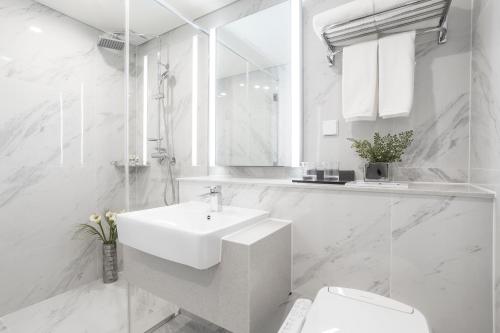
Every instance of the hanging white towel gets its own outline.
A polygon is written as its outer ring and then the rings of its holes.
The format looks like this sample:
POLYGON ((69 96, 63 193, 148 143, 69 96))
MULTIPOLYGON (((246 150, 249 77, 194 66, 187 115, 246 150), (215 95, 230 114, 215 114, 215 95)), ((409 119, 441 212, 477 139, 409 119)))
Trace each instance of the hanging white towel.
POLYGON ((379 116, 383 118, 405 117, 410 114, 413 102, 414 92, 415 52, 415 31, 392 35, 380 39, 378 44, 379 60, 379 116))
POLYGON ((377 118, 378 92, 377 86, 378 84, 378 63, 377 58, 378 41, 374 40, 349 46, 343 49, 342 97, 343 115, 347 122, 356 121, 373 121, 377 118))

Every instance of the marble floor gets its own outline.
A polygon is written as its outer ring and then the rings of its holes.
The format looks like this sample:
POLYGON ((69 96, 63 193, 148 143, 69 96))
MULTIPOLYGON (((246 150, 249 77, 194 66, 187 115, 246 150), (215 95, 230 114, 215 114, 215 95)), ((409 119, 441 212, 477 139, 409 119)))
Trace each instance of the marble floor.
POLYGON ((181 314, 164 325, 153 331, 150 333, 230 333, 230 332, 213 324, 197 318, 195 319, 189 316, 181 314))
MULTIPOLYGON (((122 279, 112 284, 104 284, 99 280, 11 313, 0 318, 0 333, 128 333, 128 297, 127 290, 129 287, 130 293, 131 332, 136 333, 148 331, 177 310, 175 306, 139 288, 128 286, 126 281, 122 279)), ((210 332, 201 330, 191 330, 194 326, 182 318, 176 319, 172 327, 165 328, 170 330, 159 332, 210 332)))

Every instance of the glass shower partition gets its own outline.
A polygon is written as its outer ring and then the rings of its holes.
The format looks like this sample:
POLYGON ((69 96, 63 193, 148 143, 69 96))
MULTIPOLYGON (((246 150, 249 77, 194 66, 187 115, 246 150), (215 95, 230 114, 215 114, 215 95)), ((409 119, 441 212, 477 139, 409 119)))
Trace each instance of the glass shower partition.
MULTIPOLYGON (((127 325, 127 303, 126 284, 121 280, 104 288, 101 277, 101 245, 98 240, 83 234, 75 234, 79 224, 88 222, 92 213, 103 214, 106 210, 119 211, 126 209, 124 181, 123 153, 125 144, 124 93, 124 51, 100 46, 103 31, 58 10, 57 2, 52 2, 52 8, 30 0, 2 1, 0 12, 0 66, 0 267, 0 330, 9 332, 60 331, 71 326, 76 331, 108 331, 122 332, 127 325), (99 309, 100 321, 95 318, 95 309, 99 309)), ((124 17, 123 2, 111 10, 118 20, 124 17)))
MULTIPOLYGON (((159 3, 151 0, 147 5, 153 16, 161 18, 158 24, 141 25, 136 23, 144 21, 144 2, 139 0, 128 0, 131 8, 127 17, 128 24, 128 67, 129 73, 126 84, 128 92, 127 125, 128 131, 125 157, 128 161, 125 166, 125 174, 128 174, 128 194, 129 210, 137 210, 176 204, 179 199, 177 177, 207 174, 207 144, 208 90, 208 35, 186 23, 159 3)), ((177 311, 176 306, 129 284, 130 332, 153 332, 155 327, 160 326, 177 311)))
MULTIPOLYGON (((140 209, 169 205, 178 202, 177 178, 182 176, 203 175, 207 174, 207 146, 208 88, 208 38, 206 34, 181 20, 178 16, 152 1, 156 10, 165 16, 164 24, 152 27, 144 31, 131 31, 129 89, 129 159, 134 162, 129 166, 130 176, 130 209, 140 209)), ((138 20, 134 15, 143 15, 142 11, 134 11, 134 0, 131 4, 130 21, 138 20)))

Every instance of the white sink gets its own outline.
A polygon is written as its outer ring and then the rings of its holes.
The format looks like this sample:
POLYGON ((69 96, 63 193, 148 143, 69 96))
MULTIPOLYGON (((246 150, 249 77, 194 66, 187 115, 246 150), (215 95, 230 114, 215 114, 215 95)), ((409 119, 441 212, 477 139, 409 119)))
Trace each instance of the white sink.
POLYGON ((200 269, 207 269, 221 262, 221 248, 222 238, 243 228, 261 221, 270 215, 265 211, 228 206, 224 206, 222 212, 210 212, 209 205, 202 202, 189 202, 170 206, 130 212, 117 215, 118 236, 121 243, 161 258, 200 269))

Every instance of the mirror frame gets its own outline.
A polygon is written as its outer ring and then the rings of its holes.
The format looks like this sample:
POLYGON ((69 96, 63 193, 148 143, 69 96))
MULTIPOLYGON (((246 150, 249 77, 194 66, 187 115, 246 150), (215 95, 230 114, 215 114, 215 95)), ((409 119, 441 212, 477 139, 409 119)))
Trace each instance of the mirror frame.
MULTIPOLYGON (((302 19, 302 0, 288 0, 290 3, 290 64, 291 71, 290 94, 291 99, 290 103, 291 107, 291 160, 283 166, 290 167, 299 167, 303 154, 303 74, 302 19)), ((217 27, 212 27, 209 32, 209 104, 208 127, 209 125, 208 155, 209 167, 216 167, 216 161, 216 85, 217 27)))

